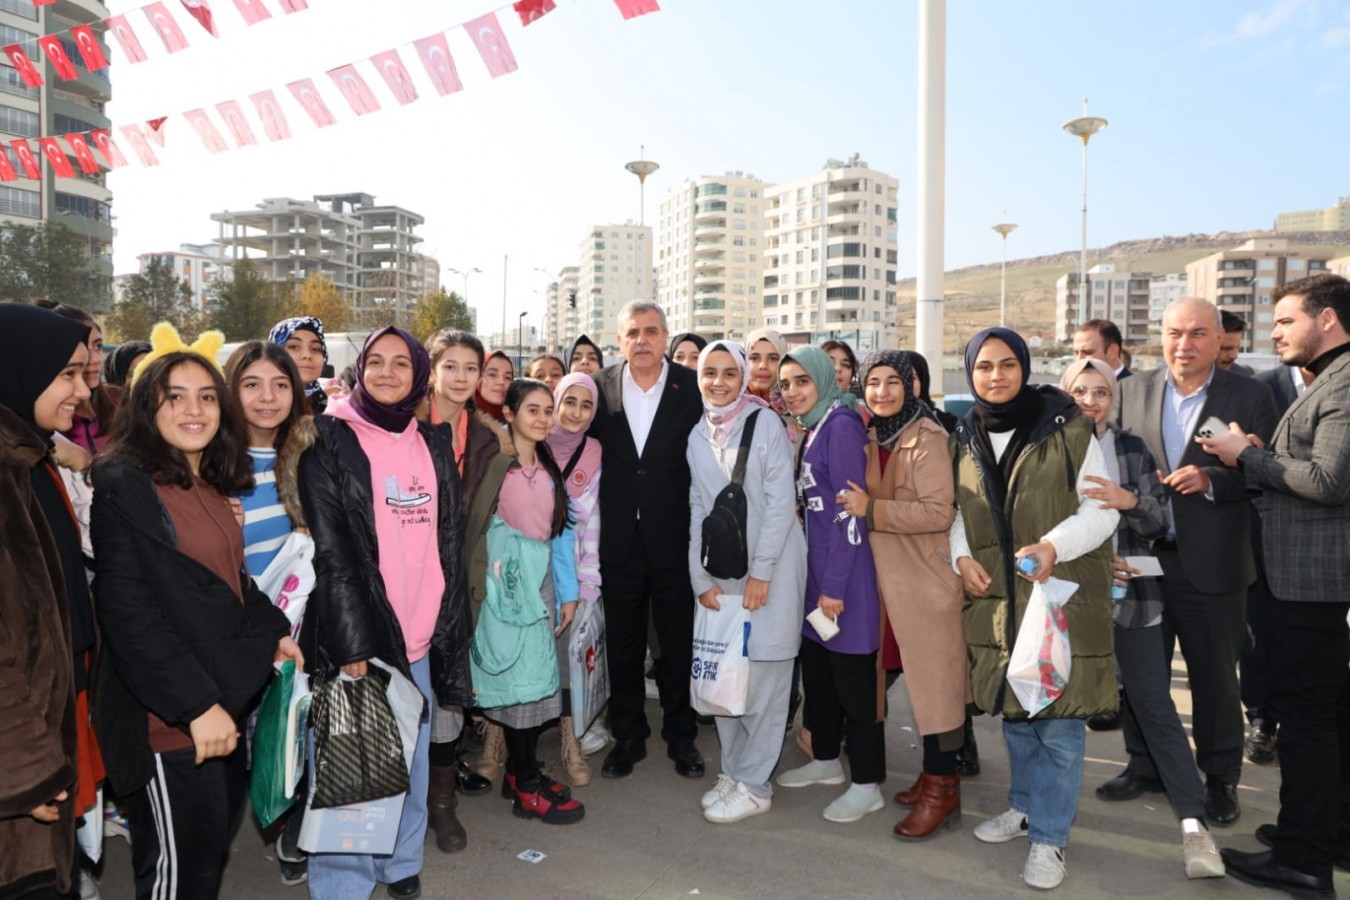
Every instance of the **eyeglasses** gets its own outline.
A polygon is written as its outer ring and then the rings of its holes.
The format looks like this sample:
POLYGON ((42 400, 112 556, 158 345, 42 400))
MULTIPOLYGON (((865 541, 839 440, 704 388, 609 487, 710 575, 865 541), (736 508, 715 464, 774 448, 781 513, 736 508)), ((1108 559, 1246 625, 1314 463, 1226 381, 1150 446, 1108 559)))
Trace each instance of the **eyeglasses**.
POLYGON ((1090 396, 1094 401, 1107 401, 1111 399, 1112 393, 1109 389, 1103 388, 1096 388, 1076 387, 1069 391, 1070 395, 1076 400, 1081 400, 1090 396))

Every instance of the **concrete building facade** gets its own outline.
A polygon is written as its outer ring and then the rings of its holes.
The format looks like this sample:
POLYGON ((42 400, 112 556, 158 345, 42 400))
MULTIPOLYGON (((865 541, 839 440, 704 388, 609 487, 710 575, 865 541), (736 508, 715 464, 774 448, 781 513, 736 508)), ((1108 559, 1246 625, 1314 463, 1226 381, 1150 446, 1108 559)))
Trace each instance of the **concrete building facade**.
POLYGON ((1163 314, 1168 304, 1187 296, 1188 283, 1185 273, 1171 273, 1153 276, 1149 286, 1149 306, 1148 315, 1150 332, 1160 334, 1163 314))
POLYGON ((1078 272, 1067 273, 1056 280, 1056 303, 1055 336, 1058 342, 1070 342, 1080 323, 1093 319, 1109 319, 1117 324, 1126 343, 1148 342, 1153 277, 1151 273, 1117 271, 1115 265, 1102 263, 1089 269, 1086 294, 1080 302, 1078 272))
POLYGON ((218 243, 184 244, 174 251, 142 253, 138 255, 140 273, 144 273, 154 260, 169 268, 179 280, 184 282, 190 287, 193 304, 200 310, 211 300, 211 289, 218 280, 228 280, 229 268, 221 264, 221 248, 218 243))
POLYGON ((566 266, 559 271, 557 279, 549 283, 546 290, 546 306, 543 342, 549 353, 562 354, 580 332, 578 325, 578 284, 579 268, 575 266, 566 266))
POLYGON ((1350 197, 1340 197, 1332 206, 1321 209, 1278 213, 1276 221, 1276 232, 1350 231, 1350 197))
POLYGON ((617 350, 617 314, 624 304, 634 299, 649 299, 653 297, 652 228, 630 222, 622 224, 595 225, 579 243, 579 260, 577 271, 575 325, 567 339, 584 332, 601 348, 617 350))
POLYGON ((1338 275, 1345 278, 1350 279, 1350 255, 1329 260, 1327 263, 1327 269, 1330 273, 1338 275))

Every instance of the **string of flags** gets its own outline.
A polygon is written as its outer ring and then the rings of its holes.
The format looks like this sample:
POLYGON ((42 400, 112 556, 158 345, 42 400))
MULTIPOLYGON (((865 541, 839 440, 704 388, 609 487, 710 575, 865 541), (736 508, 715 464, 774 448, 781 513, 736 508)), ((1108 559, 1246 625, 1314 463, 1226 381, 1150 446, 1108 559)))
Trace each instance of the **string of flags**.
MULTIPOLYGON (((119 126, 117 130, 141 166, 159 166, 154 147, 166 147, 166 126, 172 118, 184 119, 208 151, 215 155, 232 149, 224 134, 239 148, 260 143, 246 112, 250 107, 267 141, 289 140, 293 134, 287 112, 279 97, 289 97, 317 129, 333 126, 339 122, 317 85, 324 79, 306 78, 286 84, 284 91, 268 89, 249 94, 246 103, 233 99, 170 116, 119 126)), ((444 97, 463 88, 445 30, 324 73, 357 117, 379 111, 383 106, 357 62, 369 65, 398 106, 418 101, 420 94, 402 55, 411 49, 437 94, 444 97)), ((101 171, 95 150, 109 170, 129 164, 108 128, 36 138, 37 152, 26 138, 9 141, 13 155, 0 151, 0 182, 41 178, 40 158, 46 160, 57 178, 74 178, 76 164, 84 175, 101 171)), ((525 28, 557 8, 554 0, 519 0, 461 25, 492 79, 517 71, 518 64, 496 13, 511 9, 525 28)), ((87 71, 107 69, 110 62, 91 25, 39 37, 35 42, 59 79, 68 80, 80 76, 65 42, 72 43, 87 71)), ((163 2, 152 2, 140 10, 168 53, 180 52, 190 44, 163 2)), ((126 13, 103 20, 129 63, 139 63, 149 58, 126 13)), ((1 48, 25 84, 34 89, 44 83, 36 63, 19 43, 1 48)), ((179 0, 187 13, 213 37, 219 37, 209 0, 179 0)), ((250 27, 272 17, 262 0, 233 0, 234 6, 250 27)), ((625 20, 660 10, 657 0, 612 0, 625 20)), ((308 9, 307 0, 273 0, 287 16, 308 9)), ((32 0, 36 7, 56 0, 32 0)))

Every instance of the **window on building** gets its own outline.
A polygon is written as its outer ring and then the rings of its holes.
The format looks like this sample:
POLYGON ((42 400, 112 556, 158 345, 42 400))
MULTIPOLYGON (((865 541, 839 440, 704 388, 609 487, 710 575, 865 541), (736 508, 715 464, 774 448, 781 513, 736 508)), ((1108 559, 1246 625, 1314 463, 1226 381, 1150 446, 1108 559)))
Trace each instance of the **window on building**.
POLYGON ((38 114, 0 104, 0 133, 7 133, 26 138, 37 138, 40 133, 40 122, 38 114))
POLYGON ((1290 271, 1304 271, 1306 267, 1305 259, 1289 258, 1286 263, 1287 269, 1290 271))
POLYGON ((1258 270, 1263 271, 1274 271, 1277 267, 1277 259, 1266 258, 1258 260, 1257 265, 1258 270))
MULTIPOLYGON (((36 99, 39 95, 38 89, 27 87, 22 78, 15 69, 0 64, 0 92, 32 99, 36 99)), ((30 9, 35 10, 36 8, 29 5, 30 9)))
POLYGON ((1275 288, 1275 278, 1271 276, 1262 276, 1257 278, 1257 286, 1261 288, 1275 288))
POLYGON ((40 194, 37 192, 0 185, 0 215, 7 215, 20 217, 39 218, 41 214, 40 194))

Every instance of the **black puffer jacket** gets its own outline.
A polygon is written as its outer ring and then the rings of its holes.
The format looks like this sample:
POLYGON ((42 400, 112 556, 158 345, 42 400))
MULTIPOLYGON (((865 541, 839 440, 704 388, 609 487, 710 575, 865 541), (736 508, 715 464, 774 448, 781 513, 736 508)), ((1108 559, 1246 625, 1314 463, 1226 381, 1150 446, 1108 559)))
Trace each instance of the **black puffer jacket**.
MULTIPOLYGON (((378 658, 411 677, 403 635, 380 574, 370 467, 356 434, 347 422, 324 414, 313 419, 318 438, 299 463, 299 488, 305 516, 316 544, 316 585, 307 607, 300 642, 309 669, 317 679, 331 678, 342 665, 378 658)), ((437 474, 439 554, 446 584, 432 639, 430 654, 433 690, 440 705, 471 705, 468 653, 471 629, 464 558, 464 523, 460 481, 448 435, 433 426, 419 422, 419 431, 429 450, 437 474)))

